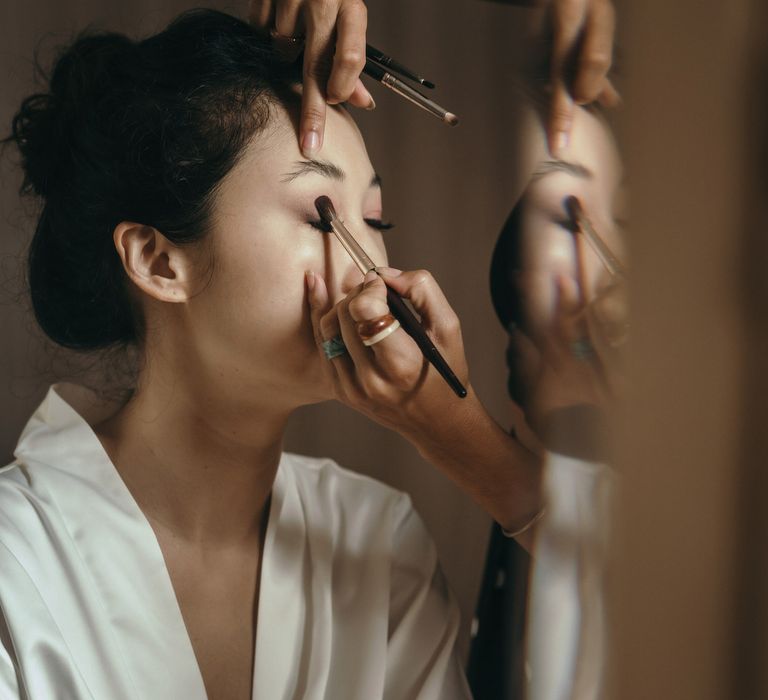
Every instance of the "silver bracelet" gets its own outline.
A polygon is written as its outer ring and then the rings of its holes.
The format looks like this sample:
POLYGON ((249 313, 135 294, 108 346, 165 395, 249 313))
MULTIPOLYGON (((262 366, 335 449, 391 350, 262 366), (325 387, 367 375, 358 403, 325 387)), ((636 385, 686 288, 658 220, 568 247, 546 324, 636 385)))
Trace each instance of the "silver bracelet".
POLYGON ((521 528, 515 531, 511 532, 501 527, 504 536, 508 538, 515 538, 525 533, 540 521, 546 513, 546 508, 542 507, 536 515, 526 524, 521 528))

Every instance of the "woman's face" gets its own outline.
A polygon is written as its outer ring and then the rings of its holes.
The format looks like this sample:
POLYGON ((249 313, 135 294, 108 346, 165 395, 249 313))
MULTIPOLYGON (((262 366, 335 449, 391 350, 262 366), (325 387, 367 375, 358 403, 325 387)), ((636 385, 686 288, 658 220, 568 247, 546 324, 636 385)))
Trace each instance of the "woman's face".
POLYGON ((323 148, 315 161, 304 158, 297 147, 293 118, 284 108, 277 106, 269 128, 253 140, 238 164, 222 182, 214 204, 213 228, 209 237, 213 267, 211 282, 187 304, 192 351, 197 354, 197 364, 213 372, 213 377, 234 390, 270 398, 285 408, 331 398, 331 388, 324 379, 309 317, 305 284, 305 271, 312 270, 324 276, 332 302, 337 302, 362 280, 362 276, 336 239, 312 226, 319 218, 313 202, 320 194, 330 196, 340 217, 378 266, 387 262, 382 234, 375 226, 383 218, 380 182, 367 155, 363 140, 351 117, 342 108, 329 108, 323 148))
MULTIPOLYGON (((588 217, 601 237, 621 259, 626 258, 620 228, 624 212, 621 160, 610 130, 601 119, 584 109, 578 109, 575 114, 571 143, 558 161, 543 153, 522 199, 521 239, 523 275, 522 280, 527 325, 534 334, 552 319, 556 302, 556 279, 558 275, 577 276, 574 236, 567 227, 569 218, 565 210, 564 201, 571 194, 580 199, 588 217)), ((584 269, 585 293, 589 299, 606 281, 607 274, 593 250, 582 245, 584 269)))

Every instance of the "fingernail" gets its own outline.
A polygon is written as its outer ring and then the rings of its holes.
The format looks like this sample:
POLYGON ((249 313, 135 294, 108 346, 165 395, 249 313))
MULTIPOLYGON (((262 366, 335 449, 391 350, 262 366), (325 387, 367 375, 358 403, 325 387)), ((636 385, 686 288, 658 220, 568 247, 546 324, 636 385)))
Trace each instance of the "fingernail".
POLYGON ((570 137, 568 132, 564 131, 559 131, 555 136, 554 144, 555 146, 555 151, 554 155, 561 156, 563 151, 568 148, 570 137))
POLYGON ((316 290, 315 292, 316 280, 315 273, 312 271, 305 271, 305 277, 306 281, 308 290, 307 299, 310 307, 314 308, 316 301, 316 290))
POLYGON ((308 157, 313 156, 318 151, 320 144, 319 132, 313 130, 306 133, 303 138, 302 147, 303 154, 308 157))
POLYGON ((372 96, 371 96, 369 104, 365 109, 369 111, 373 111, 376 107, 376 105, 375 101, 372 96))
POLYGON ((368 286, 370 284, 375 282, 379 277, 377 273, 372 270, 366 273, 364 280, 364 286, 368 286))
POLYGON ((385 276, 394 277, 400 276, 402 274, 402 270, 390 267, 377 267, 377 271, 385 276))

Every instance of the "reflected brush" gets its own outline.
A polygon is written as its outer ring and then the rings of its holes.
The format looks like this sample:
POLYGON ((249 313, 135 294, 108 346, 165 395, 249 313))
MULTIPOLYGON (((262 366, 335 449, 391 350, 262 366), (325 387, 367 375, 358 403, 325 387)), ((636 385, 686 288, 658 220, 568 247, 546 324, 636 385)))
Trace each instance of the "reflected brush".
POLYGON ((613 277, 626 277, 626 269, 624 265, 599 235, 587 217, 579 199, 574 196, 569 196, 565 203, 566 210, 573 220, 578 230, 582 232, 592 248, 606 268, 613 277))
MULTIPOLYGON (((389 287, 384 279, 387 292, 387 302, 392 315, 400 322, 401 326, 416 343, 423 355, 435 368, 459 397, 463 398, 467 396, 467 391, 433 343, 416 317, 406 305, 398 293, 389 287)), ((333 233, 351 257, 363 275, 371 271, 379 274, 378 269, 337 215, 331 199, 325 195, 315 199, 315 206, 322 220, 333 233)))

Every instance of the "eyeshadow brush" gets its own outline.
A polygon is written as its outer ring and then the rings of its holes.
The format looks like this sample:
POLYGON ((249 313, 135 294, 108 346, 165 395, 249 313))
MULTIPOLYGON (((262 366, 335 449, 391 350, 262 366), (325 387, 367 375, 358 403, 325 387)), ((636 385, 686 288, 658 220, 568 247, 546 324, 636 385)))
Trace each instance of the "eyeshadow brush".
MULTIPOLYGON (((387 304, 392 314, 400 323, 402 328, 414 340, 424 356, 435 368, 459 397, 463 398, 467 396, 467 391, 433 343, 418 320, 399 295, 387 285, 384 279, 387 292, 387 304)), ((325 195, 315 199, 315 206, 322 220, 339 241, 351 257, 363 275, 371 271, 379 274, 376 266, 355 239, 337 215, 331 199, 325 195)))

